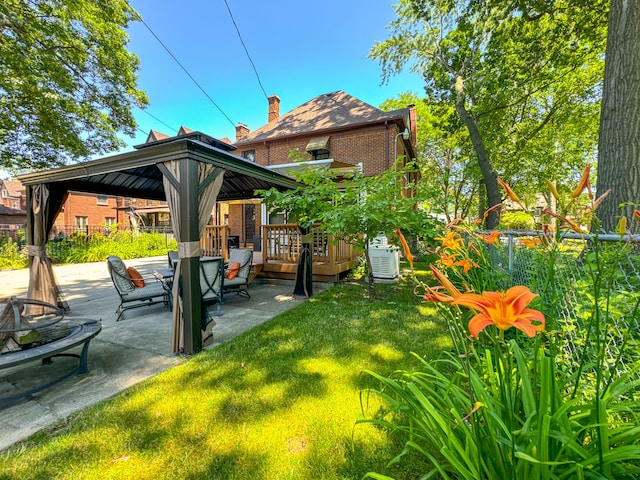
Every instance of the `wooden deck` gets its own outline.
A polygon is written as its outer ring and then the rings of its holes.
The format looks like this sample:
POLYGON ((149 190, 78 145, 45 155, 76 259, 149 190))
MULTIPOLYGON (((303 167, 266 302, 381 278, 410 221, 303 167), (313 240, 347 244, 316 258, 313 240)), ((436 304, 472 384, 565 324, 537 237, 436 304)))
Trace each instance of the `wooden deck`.
MULTIPOLYGON (((311 245, 313 260, 313 281, 337 282, 341 275, 357 266, 360 256, 354 247, 345 242, 336 240, 325 232, 317 229, 312 229, 311 233, 305 239, 297 225, 292 224, 262 225, 260 251, 256 251, 253 244, 254 253, 252 279, 258 276, 265 278, 284 279, 295 279, 299 256, 304 242, 311 245)), ((218 256, 228 259, 228 239, 230 235, 228 226, 208 226, 200 242, 203 255, 218 256)))

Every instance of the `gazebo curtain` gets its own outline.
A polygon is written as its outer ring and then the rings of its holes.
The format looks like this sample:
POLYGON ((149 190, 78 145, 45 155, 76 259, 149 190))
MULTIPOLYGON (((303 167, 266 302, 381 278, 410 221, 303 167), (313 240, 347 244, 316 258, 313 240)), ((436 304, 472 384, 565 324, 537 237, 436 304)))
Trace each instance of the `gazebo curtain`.
MULTIPOLYGON (((183 216, 186 209, 182 203, 184 196, 180 195, 181 190, 190 187, 184 183, 188 179, 181 179, 180 164, 185 161, 194 161, 193 160, 173 160, 165 162, 162 171, 164 175, 163 183, 170 214, 174 234, 178 243, 178 261, 175 268, 173 290, 174 305, 173 318, 172 351, 176 353, 184 351, 184 323, 182 303, 179 293, 179 288, 182 263, 184 259, 200 256, 199 238, 196 240, 185 238, 185 234, 180 227, 185 220, 183 216)), ((198 223, 199 237, 203 234, 210 217, 223 181, 224 170, 203 162, 198 162, 198 223)), ((214 327, 213 321, 208 328, 214 327)), ((199 288, 196 294, 200 297, 199 288)))
POLYGON ((27 249, 30 260, 30 269, 28 291, 28 298, 43 301, 57 306, 68 312, 69 308, 56 281, 51 262, 46 253, 46 243, 55 219, 67 197, 67 191, 52 193, 46 184, 39 184, 31 187, 31 211, 29 211, 29 228, 27 249))

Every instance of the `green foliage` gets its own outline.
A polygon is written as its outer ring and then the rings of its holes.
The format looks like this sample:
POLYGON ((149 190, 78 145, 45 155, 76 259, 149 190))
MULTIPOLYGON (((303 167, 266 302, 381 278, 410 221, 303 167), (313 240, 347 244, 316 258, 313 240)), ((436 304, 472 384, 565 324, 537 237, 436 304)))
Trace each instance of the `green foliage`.
MULTIPOLYGON (((559 224, 555 237, 526 238, 527 249, 516 249, 515 263, 533 263, 526 279, 533 291, 540 294, 532 303, 546 318, 545 331, 528 338, 512 327, 527 317, 514 314, 527 306, 515 307, 515 296, 508 300, 499 282, 491 281, 503 260, 496 238, 463 231, 458 224, 442 239, 438 264, 446 274, 437 287, 426 287, 425 299, 433 301, 448 324, 454 350, 438 362, 425 362, 417 372, 401 370, 391 377, 372 373, 381 386, 373 391, 384 400, 387 408, 375 413, 367 421, 404 434, 404 448, 391 462, 401 464, 408 453, 420 454, 432 464, 421 473, 424 479, 434 475, 459 479, 494 478, 593 478, 608 479, 637 478, 640 473, 640 402, 640 359, 637 354, 640 298, 634 286, 639 282, 633 266, 639 260, 630 254, 630 242, 604 248, 597 234, 581 244, 580 255, 573 256, 574 276, 565 275, 568 266, 562 258, 571 252, 561 247, 562 231, 559 224), (469 333, 474 322, 485 322, 486 329, 470 341, 469 333), (453 282, 462 292, 471 291, 477 294, 462 296, 446 280, 453 282), (626 282, 624 270, 633 273, 633 280, 626 282), (481 238, 493 246, 482 249, 481 238), (471 305, 471 310, 459 305, 471 305)), ((385 478, 371 473, 370 478, 385 478)))
MULTIPOLYGON (((475 480, 481 478, 495 479, 562 478, 631 478, 640 473, 640 436, 636 430, 640 409, 636 403, 627 399, 640 383, 626 375, 615 381, 598 402, 590 402, 584 397, 566 399, 565 393, 571 380, 556 372, 553 360, 544 349, 536 349, 530 357, 524 354, 516 341, 512 340, 495 351, 486 351, 467 360, 452 354, 437 362, 430 362, 418 357, 422 364, 418 372, 400 371, 389 378, 370 372, 380 382, 381 388, 374 391, 387 403, 388 411, 367 422, 403 432, 408 439, 402 452, 392 460, 392 464, 399 464, 412 450, 429 459, 432 464, 421 479, 439 474, 444 478, 475 480), (606 434, 606 445, 612 446, 603 452, 595 437, 606 434)), ((391 478, 369 474, 369 478, 391 478)))
POLYGON ((177 250, 176 240, 167 240, 164 235, 154 232, 135 233, 131 231, 112 230, 106 235, 95 233, 88 237, 84 232, 79 232, 61 241, 48 243, 48 254, 53 263, 83 263, 104 261, 109 255, 116 255, 123 259, 140 258, 167 254, 167 250, 177 250))
POLYGON ((0 270, 27 268, 28 263, 28 257, 25 249, 20 248, 20 245, 16 243, 11 237, 8 238, 0 239, 0 270))
POLYGON ((468 133, 464 128, 453 106, 426 98, 420 98, 416 93, 403 93, 395 99, 388 99, 379 107, 385 111, 403 108, 409 104, 415 105, 417 125, 417 150, 422 177, 419 185, 422 189, 426 186, 437 192, 436 196, 431 194, 430 209, 444 214, 448 223, 459 218, 469 218, 472 212, 477 211, 479 187, 482 176, 477 164, 473 159, 473 151, 468 133))
MULTIPOLYGON (((304 184, 300 188, 283 192, 274 189, 259 192, 263 197, 264 203, 275 213, 288 212, 290 218, 295 219, 301 227, 308 227, 314 224, 337 239, 341 239, 359 247, 368 259, 368 241, 380 233, 385 233, 390 238, 395 228, 401 228, 405 234, 412 234, 424 238, 433 238, 438 231, 438 220, 415 207, 421 202, 421 198, 405 196, 401 193, 412 191, 414 185, 405 183, 411 167, 391 169, 379 175, 367 177, 359 173, 346 175, 339 178, 336 173, 328 170, 309 168, 295 172, 297 180, 304 184)), ((370 288, 373 288, 373 278, 369 264, 369 276, 370 288)), ((375 290, 370 291, 375 296, 375 290)))
POLYGON ((385 79, 407 67, 425 79, 428 104, 455 111, 469 132, 467 138, 451 136, 459 150, 452 152, 434 150, 440 166, 452 160, 461 168, 468 156, 470 139, 484 179, 490 206, 498 203, 495 173, 523 193, 540 191, 546 178, 559 178, 565 181, 566 171, 576 175, 596 149, 599 114, 599 86, 602 79, 608 0, 588 2, 569 0, 553 0, 546 2, 523 2, 426 0, 401 0, 394 6, 397 17, 390 25, 391 37, 372 46, 370 56, 380 61, 385 79))
POLYGON ((520 211, 514 211, 512 212, 506 212, 501 215, 499 228, 503 230, 535 230, 535 223, 533 217, 528 213, 520 211))
POLYGON ((143 107, 147 102, 146 96, 136 88, 137 57, 126 50, 128 39, 126 27, 137 15, 125 0, 32 1, 4 0, 0 6, 0 165, 13 171, 62 165, 71 160, 116 150, 125 144, 117 136, 119 130, 132 137, 135 132, 136 124, 131 111, 134 106, 143 107))

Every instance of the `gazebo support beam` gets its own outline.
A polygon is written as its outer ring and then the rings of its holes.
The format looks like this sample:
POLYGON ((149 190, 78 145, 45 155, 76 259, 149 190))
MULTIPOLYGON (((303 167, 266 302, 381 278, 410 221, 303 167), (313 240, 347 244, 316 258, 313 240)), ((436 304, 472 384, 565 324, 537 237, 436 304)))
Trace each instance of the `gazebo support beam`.
MULTIPOLYGON (((183 259, 182 276, 184 336, 184 353, 190 355, 199 352, 202 348, 202 337, 201 328, 202 314, 199 269, 200 260, 198 256, 183 259)), ((180 228, 182 232, 186 232, 183 242, 199 242, 199 219, 198 210, 199 200, 198 195, 199 191, 198 182, 198 162, 191 159, 181 161, 180 168, 181 187, 180 192, 180 204, 183 208, 180 228)))

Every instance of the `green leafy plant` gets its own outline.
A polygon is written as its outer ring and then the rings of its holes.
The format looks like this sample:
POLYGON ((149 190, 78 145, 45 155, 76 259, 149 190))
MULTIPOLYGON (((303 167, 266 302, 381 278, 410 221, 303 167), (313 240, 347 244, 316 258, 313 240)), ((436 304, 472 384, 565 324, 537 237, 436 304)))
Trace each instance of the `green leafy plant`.
POLYGON ((506 212, 501 215, 500 220, 499 228, 503 230, 533 230, 535 227, 535 223, 533 217, 529 213, 518 211, 511 212, 506 212))
MULTIPOLYGON (((637 401, 640 384, 640 366, 637 361, 622 362, 634 332, 614 332, 612 320, 622 315, 615 302, 626 302, 629 297, 616 292, 615 281, 618 275, 619 254, 629 248, 603 249, 596 233, 581 256, 585 295, 567 297, 568 285, 558 286, 553 276, 563 227, 581 233, 578 223, 558 214, 553 214, 560 221, 554 234, 527 240, 532 248, 541 247, 547 266, 540 271, 550 274, 535 285, 543 290, 540 298, 524 286, 515 286, 505 292, 476 290, 472 275, 459 282, 462 291, 448 279, 446 272, 457 278, 471 271, 457 270, 454 261, 442 271, 431 267, 438 285, 426 287, 425 299, 436 303, 449 324, 455 351, 436 363, 422 362, 417 372, 400 371, 390 378, 372 373, 382 386, 372 391, 385 401, 388 410, 366 421, 403 432, 406 439, 404 449, 391 463, 399 462, 410 450, 429 458, 431 465, 422 478, 434 476, 459 479, 496 478, 514 479, 535 478, 549 479, 598 478, 605 479, 636 478, 640 473, 640 405, 637 401), (581 318, 572 323, 553 317, 547 321, 541 311, 526 308, 532 301, 549 316, 558 314, 557 302, 562 296, 579 301, 575 308, 581 318), (611 339, 618 336, 615 355, 611 356, 611 339), (554 298, 553 302, 544 301, 547 295, 554 298), (498 336, 491 330, 498 327, 498 336)), ((585 189, 590 192, 588 166, 571 197, 572 206, 585 189)), ((442 241, 458 252, 470 247, 450 231, 442 241)), ((594 200, 591 195, 587 206, 590 221, 597 225, 593 212, 603 197, 594 200)), ((632 295, 633 301, 628 325, 637 319, 640 300, 632 295)), ((370 478, 388 478, 372 472, 370 478)), ((509 196, 515 195, 506 187, 509 196)))

